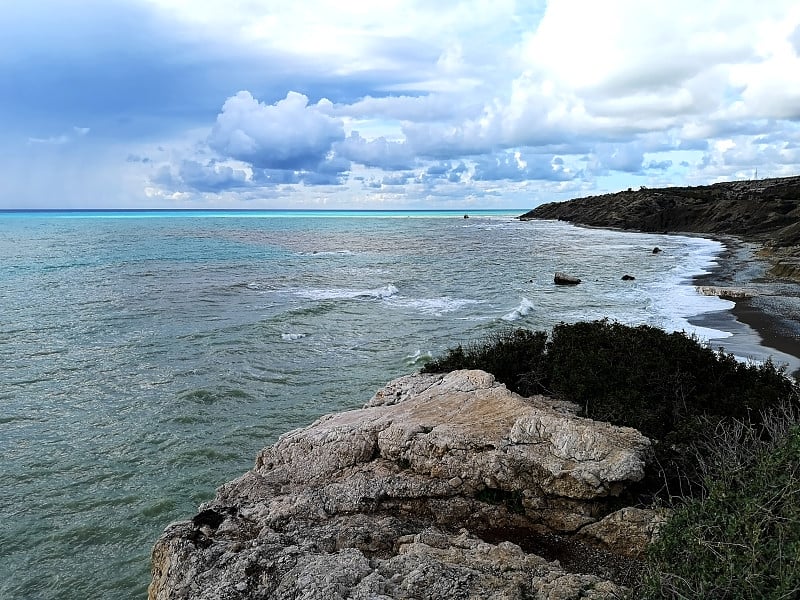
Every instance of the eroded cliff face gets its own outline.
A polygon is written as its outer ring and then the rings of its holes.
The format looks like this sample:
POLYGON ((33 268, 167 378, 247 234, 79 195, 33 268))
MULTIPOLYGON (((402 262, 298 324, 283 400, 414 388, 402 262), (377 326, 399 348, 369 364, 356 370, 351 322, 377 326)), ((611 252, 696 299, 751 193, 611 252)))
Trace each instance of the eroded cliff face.
POLYGON ((288 433, 258 455, 254 469, 222 487, 192 520, 169 526, 153 549, 153 579, 149 592, 151 600, 235 598, 605 598, 620 590, 613 571, 602 571, 617 556, 635 556, 654 533, 660 518, 649 511, 612 511, 615 496, 643 477, 650 442, 636 430, 578 418, 575 405, 539 397, 521 398, 483 371, 459 371, 444 375, 412 375, 395 380, 377 393, 363 409, 325 416, 308 427, 288 433), (592 558, 568 572, 562 565, 537 554, 534 541, 557 538, 579 546, 592 558))

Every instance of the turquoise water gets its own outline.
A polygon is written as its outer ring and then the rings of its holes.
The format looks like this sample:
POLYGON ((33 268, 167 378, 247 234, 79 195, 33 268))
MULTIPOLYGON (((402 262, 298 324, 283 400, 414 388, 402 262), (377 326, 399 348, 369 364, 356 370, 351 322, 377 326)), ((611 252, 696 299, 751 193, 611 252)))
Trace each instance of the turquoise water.
MULTIPOLYGON (((417 370, 425 359, 449 346, 515 325, 546 329, 559 322, 604 317, 689 331, 688 316, 730 306, 721 299, 697 296, 688 278, 711 267, 720 244, 702 239, 581 229, 559 222, 519 222, 512 217, 523 211, 445 212, 414 213, 253 211, 249 212, 82 212, 0 213, 0 487, 0 598, 67 599, 145 597, 149 576, 149 549, 170 521, 189 518, 218 485, 249 469, 258 450, 286 431, 306 424, 321 414, 361 406, 386 380, 417 370), (581 276, 585 283, 571 289, 552 285, 555 269, 581 276), (625 272, 637 276, 633 283, 619 281, 625 272)), ((700 329, 701 335, 723 337, 725 333, 700 329)))

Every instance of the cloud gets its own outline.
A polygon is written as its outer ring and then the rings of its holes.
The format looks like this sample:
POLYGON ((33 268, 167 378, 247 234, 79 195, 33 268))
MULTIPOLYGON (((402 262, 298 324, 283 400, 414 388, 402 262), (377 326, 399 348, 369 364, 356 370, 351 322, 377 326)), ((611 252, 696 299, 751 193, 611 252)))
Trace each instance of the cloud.
POLYGON ((289 92, 285 98, 272 105, 261 104, 247 91, 240 91, 225 102, 208 139, 209 146, 223 156, 247 162, 256 167, 268 169, 286 169, 303 170, 315 167, 324 160, 331 150, 333 143, 344 139, 344 129, 341 120, 329 117, 308 104, 308 97, 296 92, 289 92))
POLYGON ((86 136, 90 132, 90 128, 86 127, 73 127, 70 132, 61 134, 56 136, 51 136, 46 138, 34 137, 28 137, 28 143, 31 144, 52 145, 56 146, 68 144, 86 136))
POLYGON ((405 142, 390 141, 382 136, 372 140, 368 140, 360 136, 359 132, 354 131, 344 140, 334 146, 337 155, 364 165, 391 170, 412 168, 416 161, 415 155, 412 148, 405 142))
POLYGON ((409 180, 413 179, 413 174, 409 173, 394 173, 396 174, 388 175, 384 176, 381 180, 382 186, 400 186, 404 185, 409 182, 409 180))
POLYGON ((648 170, 665 171, 669 169, 673 165, 673 161, 669 160, 660 161, 650 160, 644 168, 648 170))
POLYGON ((29 165, 28 169, 6 166, 0 177, 19 178, 18 172, 42 172, 56 156, 75 151, 72 165, 106 197, 116 180, 120 196, 158 198, 236 203, 286 198, 311 203, 323 197, 354 203, 499 202, 533 202, 643 184, 701 182, 746 175, 749 165, 773 173, 800 172, 800 7, 795 0, 774 0, 758 5, 709 0, 697 11, 696 0, 657 4, 628 0, 589 2, 582 0, 454 0, 441 3, 387 2, 380 9, 312 0, 300 3, 195 0, 85 0, 79 3, 30 0, 10 3, 0 21, 0 159, 0 165, 29 165), (120 163, 110 170, 110 156, 120 163))
POLYGON ((634 142, 625 144, 597 144, 590 158, 587 168, 597 174, 604 174, 610 171, 617 171, 631 173, 639 173, 642 169, 644 158, 644 152, 641 144, 634 142))
POLYGON ((248 173, 242 169, 234 169, 233 167, 212 162, 206 165, 195 161, 184 161, 181 165, 178 174, 181 180, 190 188, 201 191, 218 191, 247 185, 249 180, 248 173))
POLYGON ((796 55, 800 56, 800 25, 798 25, 791 33, 788 38, 791 44, 794 49, 796 55))
POLYGON ((476 181, 495 181, 499 180, 518 181, 543 180, 554 181, 567 181, 576 178, 580 173, 573 172, 565 166, 564 160, 560 157, 550 157, 539 155, 528 155, 524 156, 519 152, 504 152, 491 157, 481 158, 476 161, 474 172, 472 179, 476 181))
POLYGON ((390 119, 398 121, 425 122, 452 119, 455 114, 460 114, 464 109, 458 106, 462 101, 450 94, 431 93, 417 96, 404 95, 376 97, 367 96, 353 103, 331 104, 323 110, 333 116, 362 118, 366 117, 390 119))
POLYGON ((268 102, 278 101, 291 89, 313 90, 315 100, 332 93, 337 101, 350 102, 375 93, 384 81, 381 72, 367 72, 345 82, 326 63, 305 54, 292 54, 286 48, 250 43, 241 30, 269 8, 248 2, 242 3, 238 26, 229 22, 214 3, 141 0, 83 0, 77 3, 52 0, 30 0, 4 6, 0 30, 0 124, 7 135, 28 121, 51 130, 63 129, 76 121, 87 124, 97 135, 109 140, 167 139, 193 128, 206 127, 219 110, 221 100, 241 89, 247 89, 268 102), (205 20, 212 8, 214 20, 205 20))

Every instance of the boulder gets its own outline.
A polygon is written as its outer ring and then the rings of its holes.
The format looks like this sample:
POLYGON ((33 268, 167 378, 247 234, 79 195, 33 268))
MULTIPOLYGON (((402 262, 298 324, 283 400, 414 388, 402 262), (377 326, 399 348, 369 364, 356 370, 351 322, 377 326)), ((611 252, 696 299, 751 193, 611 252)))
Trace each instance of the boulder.
POLYGON ((627 274, 626 274, 621 277, 621 280, 626 281, 632 281, 636 279, 635 277, 627 274))
POLYGON ((558 285, 576 285, 581 283, 581 279, 567 274, 562 272, 555 272, 554 279, 554 283, 558 285))
POLYGON ((599 521, 590 524, 581 529, 580 538, 594 543, 615 554, 635 558, 644 556, 645 548, 654 541, 665 522, 668 514, 665 509, 649 509, 633 507, 626 507, 605 517, 599 521))
POLYGON ((168 526, 153 550, 150 600, 186 598, 484 598, 603 598, 620 591, 619 584, 587 572, 571 572, 509 541, 481 539, 482 532, 504 528, 517 531, 537 528, 569 535, 613 512, 615 496, 642 477, 651 442, 636 430, 579 418, 576 405, 540 397, 524 398, 511 392, 483 371, 458 371, 448 374, 418 374, 400 378, 383 387, 362 409, 324 416, 308 427, 289 432, 259 454, 252 470, 218 489, 214 500, 201 506, 195 519, 168 526))

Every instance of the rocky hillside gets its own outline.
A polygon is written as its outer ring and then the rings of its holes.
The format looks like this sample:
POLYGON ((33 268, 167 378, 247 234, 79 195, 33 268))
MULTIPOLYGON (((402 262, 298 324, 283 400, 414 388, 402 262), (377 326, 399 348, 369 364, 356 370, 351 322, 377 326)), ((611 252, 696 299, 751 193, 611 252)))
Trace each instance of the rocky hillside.
POLYGON ((732 235, 761 243, 767 255, 772 257, 775 263, 772 273, 777 276, 800 279, 800 176, 785 178, 727 182, 704 186, 630 190, 616 193, 576 199, 564 202, 544 204, 521 216, 521 220, 538 219, 556 219, 584 225, 656 232, 691 232, 722 235, 732 235))

